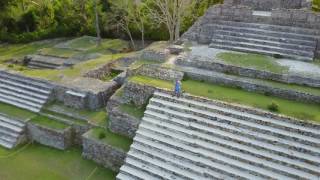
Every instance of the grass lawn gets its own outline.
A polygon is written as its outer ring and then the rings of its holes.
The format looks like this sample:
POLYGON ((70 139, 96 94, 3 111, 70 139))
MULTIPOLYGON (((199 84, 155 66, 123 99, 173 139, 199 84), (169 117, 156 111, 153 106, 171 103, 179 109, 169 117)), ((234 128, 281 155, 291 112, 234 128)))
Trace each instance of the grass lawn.
POLYGON ((223 53, 219 53, 217 56, 219 59, 229 64, 246 68, 253 68, 258 70, 262 70, 269 71, 275 73, 280 73, 280 74, 284 73, 288 73, 289 68, 285 66, 282 66, 275 61, 277 60, 271 57, 262 55, 254 54, 245 54, 239 53, 225 52, 223 53))
POLYGON ((65 58, 69 58, 73 56, 77 53, 79 52, 70 49, 54 48, 44 48, 40 50, 39 49, 39 54, 44 55, 59 57, 65 58))
POLYGON ((112 146, 116 147, 125 151, 125 152, 129 151, 130 147, 130 146, 132 143, 132 139, 128 138, 124 136, 113 133, 106 129, 100 128, 93 128, 95 129, 91 129, 88 133, 89 137, 93 138, 100 141, 104 142, 112 146), (105 137, 101 138, 98 137, 102 134, 104 134, 105 137))
POLYGON ((126 104, 122 104, 120 107, 120 109, 121 111, 126 113, 139 119, 141 119, 144 115, 144 111, 146 110, 146 106, 140 107, 134 106, 136 105, 126 104))
POLYGON ((27 120, 31 118, 36 116, 36 114, 30 111, 29 111, 22 109, 16 107, 11 105, 2 103, 0 101, 0 113, 3 113, 14 118, 16 118, 22 120, 27 120))
POLYGON ((43 48, 46 48, 54 46, 57 42, 55 41, 51 42, 47 41, 43 42, 39 41, 40 42, 36 42, 25 44, 12 44, 5 46, 0 46, 0 63, 6 60, 8 60, 14 58, 21 58, 27 55, 36 53, 39 50, 43 48))
POLYGON ((43 126, 43 127, 47 127, 53 129, 59 130, 63 130, 69 127, 69 126, 65 124, 55 120, 53 120, 47 117, 43 116, 38 116, 34 118, 29 121, 33 123, 33 124, 37 124, 43 126))
POLYGON ((64 78, 62 77, 73 78, 79 77, 81 76, 90 70, 95 68, 101 65, 103 65, 113 60, 127 55, 125 54, 118 54, 116 55, 104 55, 96 59, 84 62, 77 64, 73 67, 60 70, 54 69, 56 70, 50 70, 46 69, 41 70, 41 69, 37 70, 33 70, 29 69, 21 71, 18 72, 22 74, 31 77, 35 77, 53 81, 58 82, 59 82, 64 78))
MULTIPOLYGON (((275 101, 279 106, 279 113, 290 116, 300 119, 305 120, 310 120, 320 122, 320 104, 313 104, 305 103, 274 97, 267 96, 262 94, 244 91, 240 89, 221 86, 202 82, 191 80, 187 80, 182 83, 184 91, 190 94, 224 101, 234 103, 242 104, 266 110, 268 110, 268 105, 275 101)), ((153 86, 169 89, 172 89, 173 83, 168 81, 161 80, 143 76, 134 76, 129 80, 134 82, 146 84, 153 86)))
POLYGON ((36 144, 31 144, 12 150, 6 150, 0 147, 0 179, 7 180, 111 180, 115 179, 116 173, 113 172, 100 166, 91 161, 82 159, 80 149, 73 148, 67 151, 62 151, 40 145, 36 144))
POLYGON ((84 110, 80 110, 68 107, 64 105, 62 104, 64 103, 53 103, 55 104, 50 104, 45 107, 45 112, 51 114, 53 114, 59 116, 64 116, 61 114, 57 114, 50 111, 50 109, 59 109, 61 113, 62 112, 66 112, 63 114, 72 114, 73 116, 74 117, 67 116, 63 117, 68 119, 73 118, 73 120, 81 124, 82 123, 85 121, 77 119, 77 117, 81 117, 85 119, 86 119, 93 124, 101 126, 105 126, 107 122, 108 118, 108 116, 106 111, 104 108, 96 110, 97 111, 84 110))

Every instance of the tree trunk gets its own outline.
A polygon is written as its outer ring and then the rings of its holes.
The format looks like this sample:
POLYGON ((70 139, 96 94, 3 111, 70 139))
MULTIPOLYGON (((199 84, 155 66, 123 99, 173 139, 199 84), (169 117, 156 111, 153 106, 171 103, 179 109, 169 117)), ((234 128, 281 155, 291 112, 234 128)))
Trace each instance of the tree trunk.
POLYGON ((96 26, 97 40, 97 46, 100 46, 101 44, 101 35, 99 23, 98 7, 97 0, 94 1, 95 5, 94 3, 95 7, 95 22, 96 26))

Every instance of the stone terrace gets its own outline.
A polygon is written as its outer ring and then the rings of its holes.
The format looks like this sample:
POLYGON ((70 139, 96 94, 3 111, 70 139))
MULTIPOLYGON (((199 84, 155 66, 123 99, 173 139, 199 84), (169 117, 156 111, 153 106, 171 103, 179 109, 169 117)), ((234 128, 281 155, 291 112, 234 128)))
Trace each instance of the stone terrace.
MULTIPOLYGON (((238 51, 243 52, 256 53, 305 61, 311 61, 315 58, 320 57, 319 41, 320 37, 320 33, 319 29, 320 21, 319 14, 314 13, 307 9, 291 9, 292 7, 283 4, 275 5, 274 9, 267 9, 268 12, 255 11, 256 7, 252 7, 246 6, 252 2, 262 2, 260 1, 242 1, 236 2, 226 1, 225 4, 215 6, 209 9, 206 14, 195 23, 182 37, 184 40, 195 41, 205 44, 210 44, 210 47, 238 51)), ((266 1, 266 4, 271 4, 276 1, 266 1)), ((297 2, 302 8, 302 1, 297 2)), ((256 3, 259 7, 259 3, 256 3)))
POLYGON ((320 154, 319 125, 299 121, 295 121, 271 113, 223 103, 186 95, 182 98, 174 98, 170 95, 164 93, 156 92, 149 104, 127 156, 125 165, 121 167, 117 179, 240 179, 319 179, 320 154))

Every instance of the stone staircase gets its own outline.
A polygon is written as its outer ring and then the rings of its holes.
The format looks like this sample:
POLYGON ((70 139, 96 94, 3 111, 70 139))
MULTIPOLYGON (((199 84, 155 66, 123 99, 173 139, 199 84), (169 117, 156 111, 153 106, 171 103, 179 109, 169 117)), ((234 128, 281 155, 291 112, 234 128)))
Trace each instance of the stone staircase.
POLYGON ((12 119, 5 115, 0 113, 0 146, 10 149, 11 149, 22 143, 27 139, 25 134, 26 124, 20 121, 12 119))
POLYGON ((28 58, 30 58, 30 62, 28 63, 28 67, 34 69, 58 69, 63 67, 66 60, 65 58, 56 57, 40 55, 33 55, 28 58))
POLYGON ((223 103, 186 95, 182 98, 176 98, 164 93, 156 92, 150 102, 126 158, 125 164, 121 167, 120 172, 117 176, 117 180, 138 179, 197 179, 313 179, 320 179, 320 168, 320 125, 293 120, 263 111, 223 103))
POLYGON ((8 73, 0 70, 0 102, 10 104, 17 107, 35 112, 39 112, 45 103, 49 100, 53 87, 47 83, 37 80, 29 78, 14 74, 8 73))
POLYGON ((231 50, 236 51, 261 54, 274 56, 279 55, 284 58, 306 61, 313 61, 317 45, 317 38, 319 38, 319 31, 308 29, 285 26, 281 26, 262 24, 250 23, 227 21, 217 21, 213 23, 206 25, 203 31, 206 36, 211 35, 212 39, 210 47, 214 48, 231 50))

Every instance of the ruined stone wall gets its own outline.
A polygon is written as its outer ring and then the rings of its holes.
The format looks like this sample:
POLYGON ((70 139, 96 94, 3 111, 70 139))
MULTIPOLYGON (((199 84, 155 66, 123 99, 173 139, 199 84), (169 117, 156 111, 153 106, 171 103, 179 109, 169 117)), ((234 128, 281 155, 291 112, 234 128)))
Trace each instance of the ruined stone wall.
POLYGON ((187 76, 191 78, 192 79, 200 81, 206 81, 206 82, 228 86, 236 88, 240 88, 250 92, 257 92, 269 95, 283 98, 302 102, 315 103, 320 103, 320 96, 306 92, 299 91, 291 89, 286 89, 268 85, 261 83, 253 82, 252 80, 248 79, 245 81, 240 80, 236 77, 231 76, 227 75, 217 75, 219 74, 212 75, 208 75, 200 74, 196 72, 197 70, 194 71, 186 72, 187 76))
POLYGON ((201 58, 200 56, 198 60, 197 57, 196 57, 189 59, 191 57, 181 57, 183 58, 178 58, 176 62, 178 65, 194 67, 209 70, 225 73, 238 75, 246 77, 262 79, 275 81, 290 84, 306 85, 312 87, 320 87, 320 79, 315 77, 315 78, 308 76, 305 77, 297 74, 282 74, 266 71, 247 68, 235 66, 228 64, 226 64, 222 62, 210 60, 200 60, 201 58))
POLYGON ((37 142, 44 145, 59 149, 64 150, 71 146, 72 144, 72 134, 71 127, 69 127, 63 130, 58 130, 46 127, 41 126, 36 124, 28 123, 27 126, 27 130, 30 140, 37 142))
POLYGON ((83 137, 83 150, 82 155, 84 158, 92 160, 101 165, 114 171, 119 171, 120 168, 123 164, 125 160, 126 154, 127 153, 122 150, 118 149, 98 140, 89 137, 86 133, 83 137))
POLYGON ((162 67, 158 65, 146 64, 147 65, 143 65, 137 69, 129 71, 128 74, 129 76, 138 75, 147 76, 155 78, 169 81, 182 80, 184 74, 182 72, 172 69, 164 67, 162 67))
POLYGON ((256 10, 267 11, 269 11, 273 9, 283 8, 284 9, 297 9, 306 8, 311 9, 311 2, 308 0, 225 0, 224 3, 228 5, 234 5, 232 6, 240 5, 247 6, 251 7, 256 10))
POLYGON ((118 107, 115 107, 108 113, 109 117, 109 122, 108 126, 109 128, 112 132, 126 136, 130 138, 132 138, 135 136, 135 132, 137 131, 140 121, 140 119, 138 119, 125 113, 120 111, 118 107))

